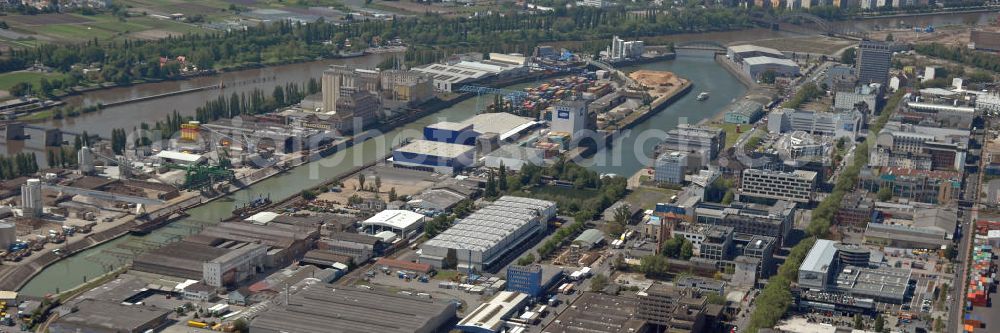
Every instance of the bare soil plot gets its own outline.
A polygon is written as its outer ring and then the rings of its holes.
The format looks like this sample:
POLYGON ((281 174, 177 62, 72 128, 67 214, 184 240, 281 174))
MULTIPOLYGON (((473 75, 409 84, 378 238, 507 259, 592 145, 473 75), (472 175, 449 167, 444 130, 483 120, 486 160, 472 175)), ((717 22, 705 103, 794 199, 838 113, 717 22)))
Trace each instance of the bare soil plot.
POLYGON ((61 14, 19 15, 6 16, 4 20, 26 26, 32 26, 58 24, 78 24, 90 22, 93 20, 78 16, 60 13, 61 14))

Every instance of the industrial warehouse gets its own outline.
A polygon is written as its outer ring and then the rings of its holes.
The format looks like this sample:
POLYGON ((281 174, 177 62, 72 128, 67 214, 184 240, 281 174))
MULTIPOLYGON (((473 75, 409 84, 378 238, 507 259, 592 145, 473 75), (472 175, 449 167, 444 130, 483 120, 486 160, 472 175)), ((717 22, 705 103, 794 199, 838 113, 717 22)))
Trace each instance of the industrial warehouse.
POLYGON ((506 259, 520 254, 515 249, 523 245, 528 240, 539 234, 545 223, 556 215, 556 206, 555 202, 512 196, 503 196, 491 204, 458 221, 450 228, 422 245, 420 261, 438 268, 446 267, 450 264, 464 270, 486 271, 498 268, 506 259))
POLYGON ((407 295, 383 293, 354 288, 335 288, 327 285, 315 284, 306 287, 277 306, 257 316, 250 326, 250 333, 360 332, 407 333, 437 333, 443 325, 455 317, 456 311, 454 303, 407 295))

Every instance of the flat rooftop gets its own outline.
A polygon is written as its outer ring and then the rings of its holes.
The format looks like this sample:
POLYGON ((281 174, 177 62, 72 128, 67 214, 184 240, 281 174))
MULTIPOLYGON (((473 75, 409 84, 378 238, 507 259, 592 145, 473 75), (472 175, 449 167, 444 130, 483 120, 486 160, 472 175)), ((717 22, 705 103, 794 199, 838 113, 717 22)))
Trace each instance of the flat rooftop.
POLYGON ((442 142, 423 140, 415 140, 412 142, 395 150, 398 152, 410 154, 416 154, 428 156, 436 156, 450 158, 458 158, 463 155, 474 149, 475 147, 471 146, 442 142))
POLYGON ((387 333, 420 332, 435 332, 441 324, 455 316, 455 307, 452 303, 399 294, 392 294, 353 288, 336 288, 322 284, 314 284, 305 287, 290 297, 288 305, 277 305, 257 316, 250 324, 252 332, 285 332, 289 333, 324 332, 383 332, 387 333))
POLYGON ((76 305, 77 311, 61 317, 55 321, 54 326, 60 326, 64 325, 93 332, 124 332, 133 331, 151 322, 157 321, 160 317, 164 317, 173 311, 169 309, 162 309, 148 306, 138 305, 127 306, 116 302, 96 300, 83 300, 76 305))
POLYGON ((550 333, 604 332, 638 332, 646 321, 634 318, 638 304, 637 299, 589 292, 585 292, 550 324, 544 328, 541 332, 550 333))

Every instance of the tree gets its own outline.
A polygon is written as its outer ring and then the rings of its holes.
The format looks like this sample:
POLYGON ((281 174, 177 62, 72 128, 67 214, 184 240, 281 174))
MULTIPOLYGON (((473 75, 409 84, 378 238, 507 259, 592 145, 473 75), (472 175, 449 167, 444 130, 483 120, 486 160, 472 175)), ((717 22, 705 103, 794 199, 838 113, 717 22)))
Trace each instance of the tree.
POLYGON ((611 265, 612 269, 618 270, 622 270, 628 267, 625 260, 624 256, 622 253, 618 253, 614 258, 611 265))
POLYGON ((366 179, 366 177, 363 173, 359 173, 358 176, 358 182, 359 184, 358 189, 360 190, 364 190, 365 183, 366 179))
POLYGON ((316 199, 317 195, 314 191, 308 190, 302 190, 300 193, 301 198, 305 200, 310 201, 316 199))
POLYGON ((685 240, 681 247, 680 254, 680 258, 684 260, 686 260, 690 259, 693 255, 693 244, 685 239, 685 240))
POLYGON ((721 201, 722 205, 729 205, 734 199, 734 192, 731 190, 727 190, 724 195, 721 201))
POLYGON ((529 265, 535 262, 535 255, 530 253, 518 259, 517 264, 517 265, 524 266, 529 265))
POLYGON ((244 333, 248 333, 249 331, 249 327, 246 321, 242 318, 238 319, 233 322, 233 327, 236 332, 244 333))
POLYGON ((606 288, 609 284, 608 277, 603 274, 595 274, 591 279, 590 284, 590 290, 594 292, 599 292, 606 288))
POLYGON ((893 194, 889 186, 884 186, 877 192, 877 196, 878 200, 883 202, 888 201, 892 198, 893 194))
POLYGON ((376 193, 380 192, 381 184, 382 184, 380 176, 376 176, 374 180, 374 189, 376 193))
POLYGON ((13 96, 23 96, 31 94, 33 88, 30 83, 22 82, 18 82, 13 85, 8 91, 13 96))
POLYGON ((488 171, 486 187, 484 192, 484 196, 488 198, 493 198, 499 195, 498 194, 496 180, 494 173, 492 171, 488 171))
POLYGON ((498 182, 499 182, 498 186, 500 191, 504 192, 508 191, 509 187, 507 181, 506 182, 507 176, 506 168, 503 162, 501 162, 499 166, 499 170, 498 173, 499 177, 498 182))
POLYGON ((854 326, 853 324, 854 329, 863 330, 864 328, 864 323, 862 319, 862 315, 860 314, 855 314, 854 321, 854 326))
POLYGON ((894 37, 892 33, 888 33, 886 37, 885 36, 885 41, 890 42, 894 41, 894 37))
POLYGON ((395 187, 391 187, 388 194, 388 198, 390 202, 395 201, 399 198, 398 197, 395 187))
POLYGON ((640 261, 640 271, 649 276, 661 276, 667 274, 669 271, 669 263, 666 257, 661 256, 657 255, 649 255, 644 257, 640 261))
POLYGON ((880 313, 876 318, 874 324, 874 330, 877 332, 884 332, 885 326, 884 328, 885 322, 885 321, 882 315, 880 313))
POLYGON ((280 106, 285 105, 285 94, 284 89, 280 86, 275 86, 272 95, 275 104, 280 106))
POLYGON ((845 64, 851 65, 855 64, 856 60, 856 54, 857 50, 854 46, 850 48, 846 49, 842 52, 841 59, 840 61, 845 64))

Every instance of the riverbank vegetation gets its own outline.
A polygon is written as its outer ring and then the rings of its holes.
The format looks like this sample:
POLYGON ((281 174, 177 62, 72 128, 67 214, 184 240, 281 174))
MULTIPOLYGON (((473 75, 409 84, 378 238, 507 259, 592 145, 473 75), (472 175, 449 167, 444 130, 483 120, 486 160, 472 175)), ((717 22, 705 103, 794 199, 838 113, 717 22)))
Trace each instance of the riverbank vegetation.
POLYGON ((8 180, 33 174, 39 170, 36 158, 34 153, 19 153, 8 156, 4 155, 0 155, 0 177, 4 180, 8 180))
POLYGON ((71 86, 88 82, 126 84, 139 80, 157 80, 177 78, 193 71, 236 69, 335 57, 341 52, 363 50, 377 39, 385 41, 399 38, 418 49, 406 57, 414 62, 427 62, 443 55, 464 51, 529 53, 537 43, 552 41, 606 39, 614 35, 637 37, 678 33, 728 30, 748 27, 752 24, 746 12, 734 9, 695 9, 677 12, 655 10, 631 12, 624 9, 560 8, 553 12, 540 14, 498 13, 473 17, 447 17, 431 13, 391 20, 364 20, 342 25, 322 20, 308 24, 283 21, 231 31, 170 36, 157 40, 102 40, 96 37, 78 44, 45 44, 31 49, 12 49, 0 62, 0 73, 21 70, 37 63, 70 76, 52 85, 71 86), (82 71, 87 68, 100 70, 84 75, 82 71))

